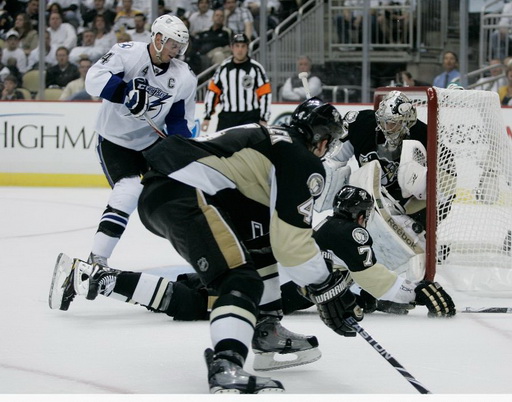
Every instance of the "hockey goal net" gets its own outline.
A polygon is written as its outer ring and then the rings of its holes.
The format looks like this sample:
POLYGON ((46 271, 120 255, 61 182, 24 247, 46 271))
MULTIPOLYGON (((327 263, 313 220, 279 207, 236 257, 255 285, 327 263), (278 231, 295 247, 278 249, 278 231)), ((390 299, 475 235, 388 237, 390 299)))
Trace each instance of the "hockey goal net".
POLYGON ((392 90, 401 90, 417 105, 418 118, 428 124, 427 164, 428 168, 427 183, 426 273, 426 279, 433 279, 437 271, 458 290, 483 292, 497 294, 512 292, 512 138, 507 133, 498 94, 488 91, 432 88, 377 88, 374 99, 375 108, 386 94, 392 90))

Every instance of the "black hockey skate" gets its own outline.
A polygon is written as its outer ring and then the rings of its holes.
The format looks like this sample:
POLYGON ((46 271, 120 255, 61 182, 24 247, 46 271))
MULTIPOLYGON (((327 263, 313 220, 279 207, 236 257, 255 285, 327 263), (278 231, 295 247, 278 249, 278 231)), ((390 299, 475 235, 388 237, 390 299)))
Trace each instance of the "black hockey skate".
POLYGON ((62 253, 58 256, 54 271, 49 296, 49 304, 50 308, 66 311, 77 294, 85 297, 90 300, 94 300, 98 294, 110 295, 114 288, 117 275, 120 271, 112 269, 96 264, 92 265, 81 260, 77 259, 73 259, 62 253))
POLYGON ((280 322, 280 317, 276 316, 263 316, 258 319, 252 343, 252 348, 255 354, 253 365, 254 370, 264 371, 280 369, 311 363, 317 360, 321 357, 321 353, 318 347, 318 341, 316 337, 297 334, 290 331, 283 327, 280 322))
POLYGON ((238 353, 230 351, 226 351, 215 354, 212 349, 206 349, 204 354, 208 370, 208 380, 211 394, 223 393, 244 394, 277 393, 284 392, 284 388, 280 382, 267 377, 261 377, 249 374, 242 369, 243 359, 238 353))

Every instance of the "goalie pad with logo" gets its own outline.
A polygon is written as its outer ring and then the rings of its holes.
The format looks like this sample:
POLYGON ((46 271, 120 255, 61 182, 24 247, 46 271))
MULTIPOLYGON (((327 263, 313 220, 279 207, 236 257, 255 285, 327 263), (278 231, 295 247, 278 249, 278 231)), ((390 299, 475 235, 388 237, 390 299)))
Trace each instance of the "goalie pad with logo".
POLYGON ((379 162, 375 160, 364 165, 350 174, 349 184, 362 188, 369 192, 375 199, 375 208, 368 221, 367 228, 373 239, 373 247, 377 260, 391 270, 406 277, 409 281, 419 281, 423 279, 425 274, 425 232, 422 226, 417 224, 415 220, 405 214, 399 203, 390 196, 385 189, 381 189, 380 181, 381 177, 381 168, 379 162))
POLYGON ((414 140, 404 140, 402 144, 402 149, 400 159, 400 164, 398 170, 397 180, 402 192, 402 197, 407 198, 413 196, 420 200, 426 200, 426 189, 427 167, 426 152, 425 148, 421 142, 414 140))

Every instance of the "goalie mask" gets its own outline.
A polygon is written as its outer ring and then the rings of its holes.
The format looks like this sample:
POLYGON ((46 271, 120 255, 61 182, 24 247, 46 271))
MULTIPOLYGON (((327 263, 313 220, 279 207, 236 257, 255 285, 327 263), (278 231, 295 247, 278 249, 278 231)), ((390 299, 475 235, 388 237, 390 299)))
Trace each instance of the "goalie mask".
POLYGON ((374 203, 373 197, 364 189, 354 186, 346 185, 335 196, 333 203, 333 214, 347 218, 354 221, 358 220, 360 216, 364 216, 365 222, 367 221, 373 211, 374 203))
POLYGON ((380 102, 378 110, 375 112, 378 127, 383 133, 386 139, 386 146, 391 152, 401 146, 403 140, 408 134, 410 128, 417 122, 417 114, 416 109, 409 98, 399 91, 392 91, 380 102))
POLYGON ((302 135, 305 138, 308 148, 313 149, 322 141, 328 139, 328 152, 333 153, 341 147, 341 138, 343 131, 342 117, 334 106, 321 100, 317 97, 313 97, 300 104, 293 112, 291 118, 289 125, 296 128, 302 135))
POLYGON ((160 55, 167 41, 170 40, 174 41, 179 47, 178 55, 184 55, 187 49, 189 41, 189 32, 182 20, 175 16, 169 15, 164 15, 155 19, 151 27, 151 38, 157 54, 157 57, 160 58, 160 55), (162 35, 160 43, 156 44, 156 37, 157 33, 162 35))

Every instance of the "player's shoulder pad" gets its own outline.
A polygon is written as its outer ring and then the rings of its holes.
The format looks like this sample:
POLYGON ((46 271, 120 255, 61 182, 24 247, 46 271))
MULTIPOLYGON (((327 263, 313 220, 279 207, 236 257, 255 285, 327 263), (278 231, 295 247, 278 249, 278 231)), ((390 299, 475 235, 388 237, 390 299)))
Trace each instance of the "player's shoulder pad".
POLYGON ((369 233, 366 229, 355 222, 341 217, 333 216, 329 218, 335 225, 331 225, 332 230, 337 232, 335 235, 333 232, 333 236, 343 238, 354 241, 358 244, 363 245, 370 243, 371 237, 369 233))

